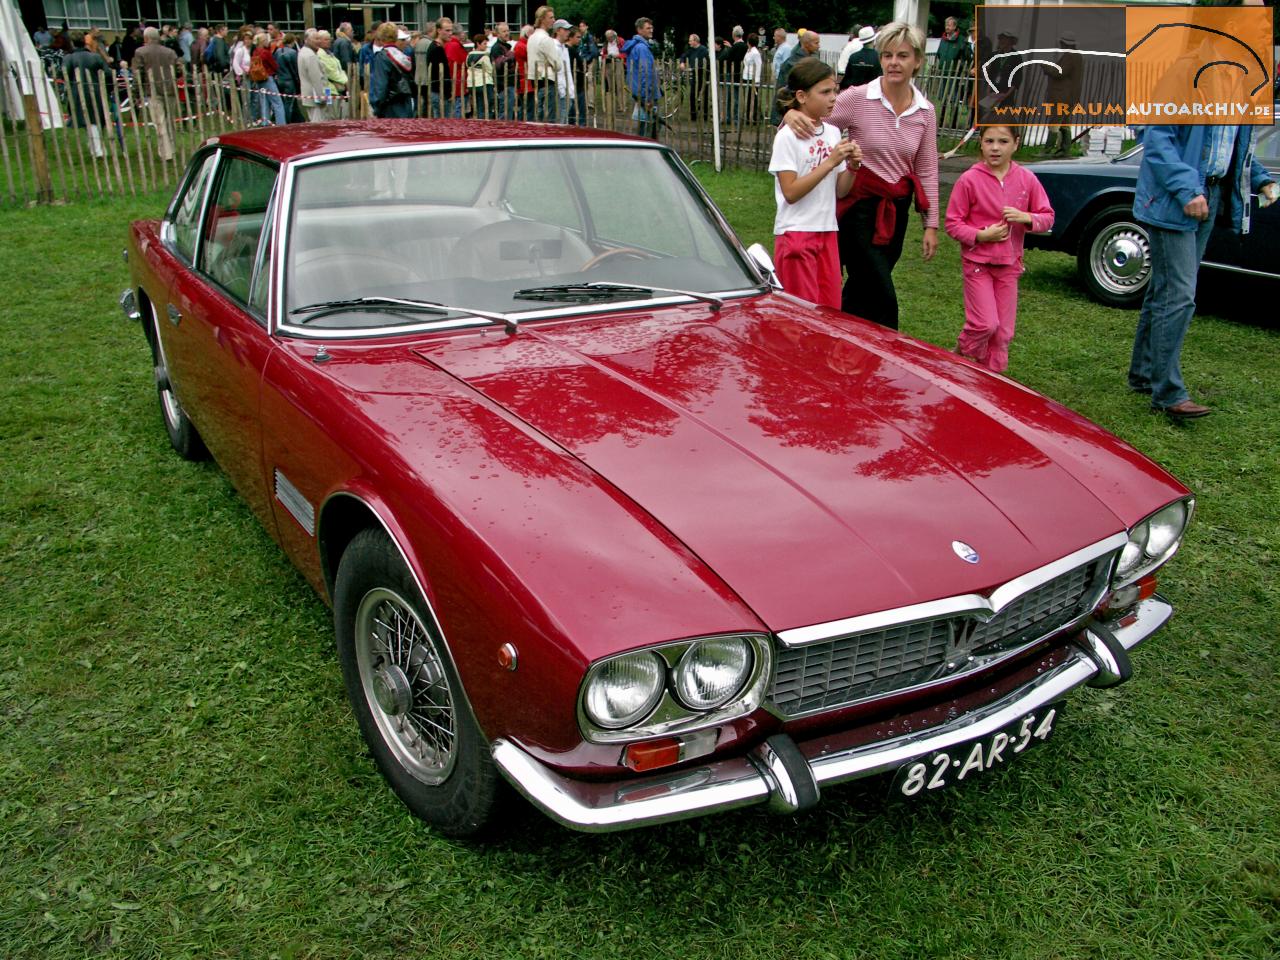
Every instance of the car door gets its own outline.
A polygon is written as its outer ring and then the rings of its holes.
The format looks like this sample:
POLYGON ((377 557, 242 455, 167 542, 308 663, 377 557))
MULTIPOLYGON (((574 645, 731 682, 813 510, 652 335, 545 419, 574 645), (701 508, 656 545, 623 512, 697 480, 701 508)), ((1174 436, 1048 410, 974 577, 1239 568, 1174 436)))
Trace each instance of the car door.
MULTIPOLYGON (((1237 234, 1221 227, 1215 228, 1204 258, 1205 263, 1276 276, 1280 275, 1280 264, 1275 253, 1280 244, 1280 202, 1261 209, 1258 194, 1254 192, 1250 196, 1251 212, 1250 232, 1246 235, 1237 234)), ((1280 182, 1280 127, 1260 128, 1255 147, 1255 156, 1269 171, 1272 178, 1280 182)))
POLYGON ((146 249, 141 268, 151 274, 139 280, 150 306, 143 306, 143 322, 153 324, 153 331, 159 342, 159 363, 167 369, 174 394, 185 407, 189 400, 176 360, 187 355, 186 344, 179 342, 184 334, 173 321, 181 314, 171 298, 179 277, 193 270, 205 201, 210 189, 218 158, 217 150, 211 150, 193 159, 190 169, 169 210, 161 230, 161 243, 154 249, 146 249))
POLYGON ((261 377, 274 346, 267 330, 268 282, 277 167, 248 156, 223 151, 206 210, 194 270, 180 273, 171 292, 172 322, 178 332, 170 360, 186 406, 210 452, 268 529, 274 530, 269 490, 263 475, 259 414, 261 377))

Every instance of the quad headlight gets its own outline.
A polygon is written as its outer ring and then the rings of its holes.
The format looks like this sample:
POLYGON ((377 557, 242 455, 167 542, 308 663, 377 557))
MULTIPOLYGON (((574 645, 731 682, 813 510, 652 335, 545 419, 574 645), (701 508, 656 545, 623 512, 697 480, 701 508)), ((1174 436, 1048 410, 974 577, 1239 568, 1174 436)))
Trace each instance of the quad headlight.
POLYGON ((596 662, 587 673, 580 691, 579 718, 584 734, 595 742, 617 742, 702 729, 747 714, 761 705, 769 679, 772 661, 770 637, 760 634, 743 633, 674 641, 596 662))
POLYGON ((602 663, 593 670, 587 685, 583 705, 585 711, 592 722, 606 729, 615 729, 632 725, 646 717, 662 697, 665 687, 666 674, 665 663, 656 653, 646 651, 623 656, 602 663))
POLYGON ((750 676, 753 668, 753 657, 751 645, 744 637, 735 636, 700 641, 689 647, 676 666, 672 678, 673 692, 680 703, 693 710, 705 711, 723 705, 741 690, 750 676))
POLYGON ((1194 499, 1187 498, 1170 504, 1136 525, 1130 532, 1128 541, 1122 551, 1113 574, 1113 587, 1119 587, 1127 585, 1166 562, 1177 550, 1194 509, 1194 499))

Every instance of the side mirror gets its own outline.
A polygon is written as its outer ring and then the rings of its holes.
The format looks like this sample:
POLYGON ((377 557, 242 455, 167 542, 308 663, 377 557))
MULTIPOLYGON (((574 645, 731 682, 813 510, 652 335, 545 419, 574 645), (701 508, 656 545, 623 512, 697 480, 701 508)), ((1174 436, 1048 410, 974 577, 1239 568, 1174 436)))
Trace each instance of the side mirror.
POLYGON ((747 251, 748 255, 768 281, 771 287, 776 290, 782 290, 782 286, 777 277, 775 267, 771 256, 759 242, 750 246, 747 251))

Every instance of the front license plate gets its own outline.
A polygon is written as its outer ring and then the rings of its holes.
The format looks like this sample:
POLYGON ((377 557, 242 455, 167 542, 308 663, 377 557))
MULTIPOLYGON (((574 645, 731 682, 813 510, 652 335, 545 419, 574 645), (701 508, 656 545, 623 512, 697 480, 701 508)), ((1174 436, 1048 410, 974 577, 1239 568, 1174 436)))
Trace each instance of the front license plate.
POLYGON ((895 773, 892 794, 910 798, 933 792, 976 777, 1008 762, 1033 745, 1048 739, 1061 712, 1062 702, 1047 705, 1000 730, 986 736, 905 764, 895 773))

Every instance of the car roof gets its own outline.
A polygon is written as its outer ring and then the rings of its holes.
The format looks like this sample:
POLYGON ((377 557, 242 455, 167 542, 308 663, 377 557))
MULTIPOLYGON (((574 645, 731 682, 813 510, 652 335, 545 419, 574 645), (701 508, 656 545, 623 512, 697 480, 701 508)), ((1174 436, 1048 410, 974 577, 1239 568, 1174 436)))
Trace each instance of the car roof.
POLYGON ((210 140, 281 162, 287 162, 305 158, 417 145, 460 144, 481 141, 519 141, 531 142, 556 140, 653 142, 622 133, 563 125, 489 121, 445 120, 376 119, 372 120, 292 124, 225 133, 210 140))

